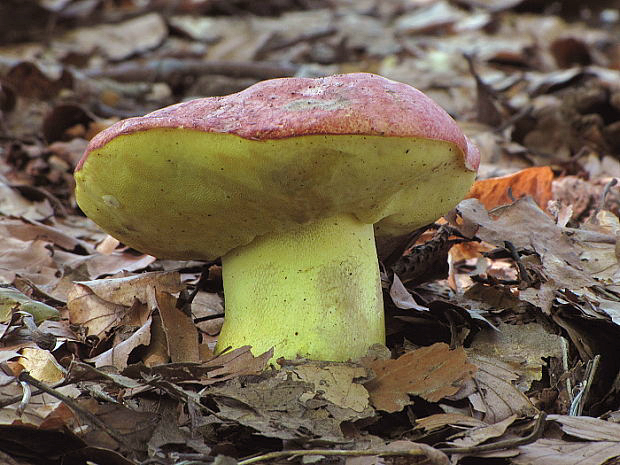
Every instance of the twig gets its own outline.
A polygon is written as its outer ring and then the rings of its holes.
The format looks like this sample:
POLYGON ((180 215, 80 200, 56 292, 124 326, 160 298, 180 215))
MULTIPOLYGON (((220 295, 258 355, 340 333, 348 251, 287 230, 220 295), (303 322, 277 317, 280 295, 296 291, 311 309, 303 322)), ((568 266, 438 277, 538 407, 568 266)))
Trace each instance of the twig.
POLYGON ((275 459, 289 457, 293 458, 299 456, 345 456, 350 457, 371 456, 375 455, 384 457, 391 456, 419 456, 426 455, 422 448, 413 448, 415 449, 400 450, 378 449, 355 450, 323 449, 294 450, 276 451, 239 461, 236 465, 248 465, 259 462, 275 459))
POLYGON ((618 182, 618 178, 613 178, 605 185, 600 197, 599 202, 592 214, 589 221, 591 224, 595 224, 597 221, 596 217, 600 211, 605 209, 606 199, 608 195, 611 188, 615 186, 618 182))
POLYGON ((119 432, 111 428, 94 415, 81 407, 72 399, 59 392, 55 389, 32 377, 27 371, 23 371, 18 375, 18 380, 25 382, 50 395, 63 402, 70 408, 87 419, 110 436, 112 438, 129 450, 134 450, 134 449, 119 432))
POLYGON ((99 70, 86 71, 85 76, 93 78, 109 78, 121 82, 148 81, 167 81, 176 75, 194 75, 198 76, 212 74, 217 74, 232 77, 246 77, 260 79, 266 79, 293 76, 298 71, 299 67, 295 65, 286 65, 264 62, 211 61, 205 61, 193 59, 182 59, 167 58, 159 60, 153 60, 146 62, 130 62, 114 66, 108 66, 99 70))
POLYGON ((570 412, 571 415, 581 415, 584 407, 588 399, 591 387, 594 382, 594 378, 598 373, 601 355, 597 353, 592 360, 588 362, 586 370, 586 379, 583 388, 575 398, 571 405, 570 412))
POLYGON ((505 245, 515 263, 516 263, 519 272, 519 276, 522 281, 526 283, 528 288, 532 283, 532 282, 525 266, 522 262, 518 252, 515 246, 509 241, 505 241, 505 245))

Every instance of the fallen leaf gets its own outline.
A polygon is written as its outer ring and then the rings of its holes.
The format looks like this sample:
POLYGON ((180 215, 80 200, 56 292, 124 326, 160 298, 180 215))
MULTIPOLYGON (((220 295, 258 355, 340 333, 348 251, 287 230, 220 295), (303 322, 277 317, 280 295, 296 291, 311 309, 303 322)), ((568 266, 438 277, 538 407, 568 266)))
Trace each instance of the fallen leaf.
POLYGON ((450 350, 448 345, 444 343, 436 343, 431 346, 422 348, 406 353, 395 360, 375 360, 363 359, 362 363, 367 367, 373 370, 376 376, 364 385, 369 392, 372 405, 377 409, 389 412, 397 412, 413 402, 408 394, 419 396, 430 402, 435 402, 447 396, 455 394, 465 380, 470 379, 476 369, 473 365, 467 362, 465 351, 461 348, 450 350))
POLYGON ((546 209, 548 203, 552 198, 552 186, 554 175, 550 167, 546 166, 534 167, 525 169, 513 174, 501 177, 481 180, 476 181, 468 193, 467 198, 476 198, 484 205, 487 210, 503 205, 511 204, 514 200, 526 196, 531 196, 541 209, 546 209))
POLYGON ((198 333, 191 317, 176 306, 177 302, 177 298, 173 295, 169 293, 160 291, 156 289, 155 296, 167 342, 168 352, 173 363, 182 362, 197 362, 200 360, 198 339, 198 333))
POLYGON ((511 415, 511 416, 491 425, 486 425, 472 428, 458 435, 459 437, 450 441, 448 443, 457 447, 472 447, 483 443, 489 440, 503 436, 509 427, 516 421, 517 417, 516 415, 511 415))
POLYGON ((28 313, 33 316, 36 324, 39 324, 45 320, 58 318, 60 312, 55 308, 30 298, 16 289, 0 287, 0 322, 7 322, 10 318, 14 309, 28 313))
POLYGON ((106 24, 93 27, 81 28, 71 32, 61 39, 63 46, 78 53, 87 55, 99 51, 109 58, 115 60, 120 60, 137 53, 146 51, 158 45, 167 36, 167 27, 161 16, 156 13, 150 13, 116 24, 110 25, 106 24))
POLYGON ((150 297, 149 289, 156 288, 162 292, 175 293, 180 291, 183 287, 180 282, 179 274, 175 272, 153 272, 122 278, 102 279, 94 281, 75 282, 69 294, 67 304, 69 311, 69 318, 72 324, 80 324, 88 329, 88 334, 102 337, 107 332, 122 322, 138 326, 143 324, 150 307, 154 308, 155 304, 150 297), (136 302, 142 304, 142 310, 136 306, 136 302))
POLYGON ((321 393, 322 397, 336 405, 343 408, 351 409, 357 412, 362 412, 369 406, 369 394, 362 384, 359 384, 360 380, 368 378, 368 374, 366 369, 360 366, 348 365, 344 364, 340 365, 334 365, 310 362, 305 364, 296 366, 292 370, 300 380, 314 384, 316 391, 321 393))
POLYGON ((322 391, 311 382, 302 381, 295 373, 296 367, 292 369, 283 368, 279 371, 265 372, 259 377, 247 380, 242 384, 238 378, 228 381, 223 385, 212 386, 205 390, 204 394, 214 398, 219 410, 218 417, 227 419, 252 428, 263 436, 284 439, 305 439, 318 438, 322 441, 339 443, 345 441, 340 424, 345 421, 353 421, 372 416, 374 411, 368 407, 362 412, 357 412, 353 409, 337 406, 322 396, 322 391))
POLYGON ((549 415, 547 418, 548 421, 554 421, 560 423, 562 429, 565 433, 578 438, 593 441, 613 441, 620 442, 620 424, 592 417, 580 416, 558 415, 549 415))
POLYGON ((0 214, 7 216, 23 217, 32 220, 42 220, 52 216, 54 212, 52 207, 47 199, 40 201, 31 201, 26 199, 14 188, 2 182, 2 178, 0 176, 0 214))
POLYGON ((488 425, 480 420, 469 416, 453 413, 445 413, 441 414, 435 414, 415 420, 415 425, 416 429, 420 428, 427 432, 431 432, 438 429, 451 425, 473 427, 484 426, 488 425))
POLYGON ((513 384, 519 379, 519 375, 513 371, 512 367, 502 361, 476 354, 472 354, 468 357, 477 368, 475 375, 476 387, 475 391, 468 396, 474 410, 483 413, 483 420, 488 423, 496 423, 514 415, 521 416, 533 416, 537 411, 526 396, 513 384))
POLYGON ((548 332, 538 323, 511 325, 501 323, 496 326, 497 330, 493 330, 486 328, 476 335, 468 352, 486 356, 490 359, 497 359, 509 365, 518 376, 516 382, 519 389, 523 392, 529 391, 532 381, 541 380, 543 372, 542 368, 545 364, 544 359, 551 357, 562 360, 562 337, 548 332))
POLYGON ((121 370, 127 367, 129 357, 132 351, 139 346, 148 346, 151 340, 150 329, 152 320, 150 316, 146 322, 126 339, 99 355, 85 361, 94 362, 96 367, 107 366, 113 366, 118 369, 121 370))
POLYGON ((607 462, 610 459, 620 456, 620 442, 603 441, 599 442, 579 442, 575 443, 569 442, 559 439, 541 439, 531 444, 520 446, 518 449, 520 453, 518 456, 511 459, 514 464, 519 465, 600 465, 607 462))
POLYGON ((28 371, 32 377, 47 384, 52 385, 56 384, 64 380, 67 373, 65 369, 60 365, 49 351, 37 348, 25 348, 21 350, 21 357, 18 359, 18 363, 23 366, 24 370, 28 371))

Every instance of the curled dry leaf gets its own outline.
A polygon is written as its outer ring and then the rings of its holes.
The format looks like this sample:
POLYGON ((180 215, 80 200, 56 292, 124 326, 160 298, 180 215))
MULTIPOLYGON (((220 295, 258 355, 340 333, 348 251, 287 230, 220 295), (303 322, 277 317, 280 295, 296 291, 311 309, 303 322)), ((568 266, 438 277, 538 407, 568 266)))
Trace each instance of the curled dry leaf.
POLYGON ((561 439, 541 439, 531 444, 524 445, 519 447, 520 454, 511 460, 516 465, 600 465, 607 462, 610 459, 620 456, 620 441, 584 442, 568 442, 561 439))
POLYGON ((513 415, 524 416, 530 416, 535 414, 537 410, 525 395, 515 387, 514 383, 519 379, 519 375, 513 371, 511 366, 497 359, 470 353, 469 357, 478 369, 475 375, 476 385, 476 390, 468 396, 474 410, 483 413, 483 420, 488 423, 496 423, 513 415))
POLYGON ((472 447, 483 443, 490 439, 501 437, 514 422, 517 418, 517 415, 512 415, 494 424, 481 426, 468 430, 461 434, 455 440, 448 442, 457 447, 472 447))
POLYGON ((156 289, 155 296, 167 342, 168 351, 172 362, 198 362, 200 359, 198 339, 198 333, 191 317, 176 306, 177 298, 171 294, 166 292, 162 292, 156 289))
POLYGON ((144 316, 149 312, 149 308, 155 308, 155 303, 148 289, 154 288, 162 292, 175 293, 182 289, 179 274, 175 272, 155 272, 122 278, 103 279, 94 281, 76 282, 69 293, 67 304, 71 323, 81 325, 87 328, 90 335, 102 336, 108 331, 128 318, 136 318, 129 312, 139 303, 143 305, 138 320, 133 323, 141 326, 145 320, 144 316))
POLYGON ((208 369, 206 374, 202 375, 199 382, 206 385, 224 381, 243 375, 248 375, 260 373, 267 367, 270 360, 273 356, 273 349, 255 357, 250 350, 250 346, 244 346, 221 354, 203 363, 201 366, 208 369))
POLYGON ((583 416, 555 415, 549 415, 546 419, 560 423, 562 429, 565 433, 578 438, 593 441, 613 441, 620 442, 620 424, 596 418, 583 416))
POLYGON ((397 412, 413 402, 408 394, 419 396, 430 402, 436 402, 444 397, 455 394, 463 383, 472 377, 476 370, 475 366, 467 362, 465 351, 461 347, 452 351, 446 343, 436 343, 431 346, 422 348, 406 353, 395 360, 376 360, 362 359, 362 363, 367 367, 373 370, 376 376, 364 385, 369 392, 372 405, 376 408, 388 412, 397 412))
POLYGON ((151 340, 151 328, 152 318, 149 317, 143 325, 130 335, 130 336, 101 354, 86 361, 90 362, 94 362, 96 367, 107 366, 113 366, 120 370, 127 367, 130 353, 139 346, 148 346, 151 340))

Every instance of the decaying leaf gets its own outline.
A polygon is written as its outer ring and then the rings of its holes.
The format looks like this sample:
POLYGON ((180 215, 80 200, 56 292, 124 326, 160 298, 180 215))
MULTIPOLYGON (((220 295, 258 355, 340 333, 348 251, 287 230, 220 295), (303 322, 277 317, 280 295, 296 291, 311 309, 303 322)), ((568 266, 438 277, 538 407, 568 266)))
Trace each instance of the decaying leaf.
POLYGON ((220 416, 252 428, 264 436, 285 439, 318 439, 330 442, 347 442, 340 427, 342 422, 366 418, 373 415, 373 409, 368 406, 361 383, 354 381, 360 377, 366 379, 366 370, 361 367, 354 369, 343 368, 342 364, 325 362, 320 364, 301 365, 289 367, 285 366, 278 371, 266 372, 252 380, 247 380, 242 384, 238 378, 232 379, 224 385, 219 385, 208 388, 204 393, 213 397, 218 406, 220 416), (353 395, 347 395, 347 389, 351 391, 353 395))
POLYGON ((565 433, 578 438, 593 441, 609 441, 620 442, 620 424, 596 418, 583 416, 553 415, 548 415, 548 420, 560 423, 562 429, 565 433))
POLYGON ((435 414, 422 418, 416 420, 415 424, 416 428, 420 428, 428 432, 431 432, 449 425, 472 427, 486 426, 486 423, 478 419, 469 416, 453 413, 446 413, 442 414, 435 414))
POLYGON ((512 459, 513 463, 517 465, 600 465, 612 458, 620 456, 620 442, 603 441, 597 442, 567 442, 560 439, 540 439, 534 443, 518 447, 520 454, 512 459))
POLYGON ((543 358, 554 357, 560 361, 562 357, 562 347, 561 336, 550 334, 539 324, 534 322, 529 324, 509 325, 501 323, 497 326, 497 330, 485 329, 477 334, 468 352, 486 356, 490 359, 497 359, 509 365, 519 377, 515 382, 517 386, 522 392, 526 392, 530 387, 532 382, 542 378, 542 368, 545 364, 543 358))
POLYGON ((510 416, 494 424, 481 426, 467 430, 466 432, 460 434, 454 439, 449 442, 451 444, 457 447, 469 447, 481 444, 489 440, 503 436, 507 429, 514 423, 517 418, 516 414, 510 416))
POLYGON ((448 345, 443 343, 437 343, 431 346, 418 349, 407 353, 395 360, 363 360, 364 365, 374 371, 376 377, 364 384, 370 395, 371 403, 377 409, 389 412, 397 412, 413 402, 408 395, 417 395, 430 402, 435 402, 458 391, 463 382, 471 378, 477 368, 467 361, 465 352, 462 348, 450 350, 448 345))
POLYGON ((122 323, 142 325, 145 321, 144 314, 148 312, 148 308, 154 308, 156 304, 149 289, 154 288, 162 292, 175 293, 182 289, 178 273, 170 272, 163 273, 150 273, 124 278, 117 278, 75 283, 68 297, 69 318, 73 324, 80 324, 87 328, 89 334, 101 337, 108 331, 122 323), (142 304, 144 311, 140 312, 136 304, 142 304), (136 318, 137 312, 143 315, 136 318))
POLYGON ((198 333, 191 317, 176 306, 177 300, 172 294, 155 289, 155 296, 166 337, 168 350, 172 362, 198 362, 200 359, 198 339, 198 333))
POLYGON ((127 367, 129 357, 135 348, 142 346, 148 346, 152 337, 150 332, 152 320, 150 316, 143 325, 136 330, 131 329, 131 333, 128 337, 104 352, 86 361, 95 363, 96 367, 107 366, 113 366, 121 370, 127 367))
POLYGON ((62 381, 66 375, 66 370, 60 365, 49 351, 37 348, 24 348, 21 352, 21 356, 17 362, 35 378, 48 384, 53 385, 62 381))
POLYGON ((320 393, 323 398, 328 401, 339 407, 352 410, 360 413, 365 411, 369 405, 369 396, 368 392, 360 382, 368 378, 368 373, 366 369, 360 366, 343 364, 339 365, 334 365, 318 363, 306 363, 293 367, 293 373, 302 381, 312 383, 316 391, 320 393))
POLYGON ((468 397, 475 411, 482 412, 484 421, 488 423, 497 423, 513 415, 522 416, 530 416, 536 414, 536 409, 529 400, 514 384, 519 378, 518 374, 514 372, 511 366, 499 360, 492 358, 475 354, 470 354, 469 359, 478 368, 475 375, 476 385, 476 390, 468 397))

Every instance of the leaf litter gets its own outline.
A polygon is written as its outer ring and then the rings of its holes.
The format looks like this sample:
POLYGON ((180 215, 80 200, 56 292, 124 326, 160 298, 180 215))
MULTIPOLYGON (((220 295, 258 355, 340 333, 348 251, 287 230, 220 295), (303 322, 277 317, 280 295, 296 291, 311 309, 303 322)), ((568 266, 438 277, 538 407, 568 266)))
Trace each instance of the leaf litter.
POLYGON ((592 6, 560 1, 552 11, 523 0, 390 2, 333 0, 248 2, 244 0, 179 2, 163 7, 158 1, 92 2, 33 0, 0 4, 0 408, 0 456, 8 463, 228 463, 284 459, 374 464, 392 462, 398 453, 412 463, 465 463, 493 458, 498 463, 615 463, 620 455, 617 427, 620 409, 620 280, 617 239, 620 228, 620 89, 617 11, 606 1, 592 6), (468 196, 448 218, 393 244, 380 243, 389 347, 373 347, 364 359, 341 364, 295 360, 270 366, 271 353, 252 354, 247 347, 212 355, 225 308, 219 263, 171 262, 138 253, 109 238, 76 209, 71 173, 89 139, 113 122, 189 98, 235 92, 259 80, 283 76, 317 76, 350 71, 370 71, 414 85, 447 108, 482 151, 479 179, 468 196))

